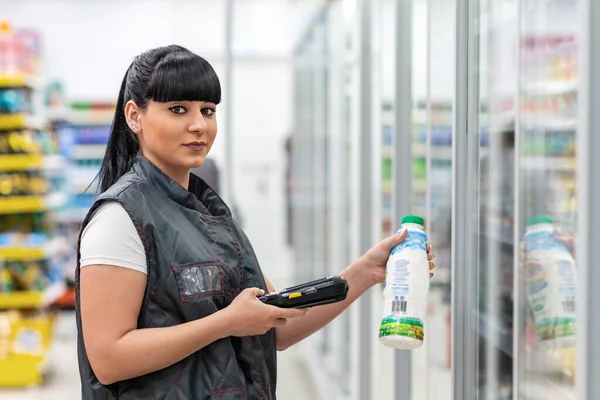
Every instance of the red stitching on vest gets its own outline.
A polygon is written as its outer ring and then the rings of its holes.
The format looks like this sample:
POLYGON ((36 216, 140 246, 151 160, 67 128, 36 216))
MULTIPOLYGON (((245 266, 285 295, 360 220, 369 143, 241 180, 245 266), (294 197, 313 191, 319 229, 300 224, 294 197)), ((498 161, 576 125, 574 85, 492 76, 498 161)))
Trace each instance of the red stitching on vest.
MULTIPOLYGON (((225 253, 221 246, 217 245, 215 240, 216 248, 216 250, 215 251, 218 258, 218 259, 223 261, 224 263, 225 261, 225 253)), ((215 231, 215 238, 218 236, 220 227, 218 226, 220 225, 214 225, 215 231)))
POLYGON ((227 371, 229 367, 232 357, 230 353, 228 360, 227 366, 225 372, 221 372, 214 362, 211 358, 207 356, 205 359, 217 370, 220 375, 221 373, 221 378, 222 378, 220 382, 217 386, 217 390, 221 390, 218 388, 220 388, 224 381, 225 381, 229 384, 233 384, 226 377, 227 371))
MULTIPOLYGON (((156 306, 156 309, 166 316, 170 322, 176 325, 184 323, 184 322, 177 319, 169 314, 163 309, 159 307, 157 303, 151 299, 149 301, 156 306)), ((151 322, 153 322, 156 312, 153 312, 151 322)), ((148 326, 146 327, 152 327, 152 323, 150 323, 146 325, 148 326)))
MULTIPOLYGON (((187 357, 186 359, 182 360, 180 369, 175 380, 171 388, 165 397, 165 399, 168 399, 170 395, 174 388, 177 388, 179 380, 181 376, 182 371, 185 364, 188 359, 187 357)), ((185 396, 187 400, 187 398, 184 393, 184 398, 185 396)))
POLYGON ((259 388, 262 394, 261 398, 266 398, 265 393, 263 388, 263 384, 258 370, 256 367, 257 364, 256 359, 256 355, 253 343, 253 337, 244 337, 243 339, 247 341, 247 345, 248 345, 251 351, 254 362, 252 365, 252 371, 254 374, 255 381, 256 381, 259 388))
POLYGON ((240 393, 244 394, 244 398, 246 398, 246 392, 244 387, 242 386, 235 386, 237 387, 233 387, 215 391, 211 396, 212 397, 221 397, 228 394, 238 392, 242 392, 240 393))
POLYGON ((276 386, 275 384, 271 384, 268 386, 269 392, 269 398, 274 399, 276 398, 276 386))
POLYGON ((174 388, 177 389, 185 399, 189 399, 181 389, 177 386, 174 388))

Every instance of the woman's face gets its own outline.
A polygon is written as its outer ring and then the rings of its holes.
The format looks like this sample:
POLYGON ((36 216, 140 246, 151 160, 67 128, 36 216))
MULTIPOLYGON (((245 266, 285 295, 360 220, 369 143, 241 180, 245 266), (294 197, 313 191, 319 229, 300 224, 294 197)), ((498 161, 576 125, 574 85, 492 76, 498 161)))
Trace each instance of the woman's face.
POLYGON ((132 119, 137 120, 139 129, 138 134, 142 154, 168 174, 181 175, 188 175, 189 169, 200 167, 207 156, 214 142, 217 133, 216 104, 202 101, 175 101, 166 103, 150 101, 145 109, 131 115, 132 119))

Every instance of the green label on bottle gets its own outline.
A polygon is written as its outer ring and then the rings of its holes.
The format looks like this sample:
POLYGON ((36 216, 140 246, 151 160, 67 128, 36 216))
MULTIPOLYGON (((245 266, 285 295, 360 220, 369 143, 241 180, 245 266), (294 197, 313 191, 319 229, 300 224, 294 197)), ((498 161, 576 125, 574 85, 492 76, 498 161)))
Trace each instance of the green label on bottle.
POLYGON ((538 332, 538 336, 541 341, 554 339, 573 336, 576 334, 576 326, 574 318, 568 318, 548 318, 544 320, 537 326, 538 332))
POLYGON ((379 333, 379 337, 396 336, 401 336, 408 337, 423 341, 424 337, 424 330, 422 321, 418 318, 413 318, 403 317, 392 314, 382 320, 382 321, 379 333))

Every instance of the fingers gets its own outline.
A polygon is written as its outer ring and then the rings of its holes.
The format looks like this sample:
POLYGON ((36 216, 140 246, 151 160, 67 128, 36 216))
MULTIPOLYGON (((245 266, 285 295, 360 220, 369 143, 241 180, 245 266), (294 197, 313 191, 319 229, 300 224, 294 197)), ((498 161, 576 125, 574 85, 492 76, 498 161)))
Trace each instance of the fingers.
POLYGON ((246 292, 248 296, 259 297, 264 295, 265 294, 264 290, 257 288, 248 288, 243 291, 245 294, 246 292))
POLYGON ((389 251, 391 251, 393 247, 404 241, 407 235, 408 231, 406 228, 403 228, 400 233, 394 235, 384 240, 385 245, 389 251))
POLYGON ((569 234, 565 234, 560 228, 556 228, 554 232, 554 234, 557 240, 563 244, 570 248, 574 248, 575 244, 575 240, 574 236, 569 234))
POLYGON ((287 321, 287 319, 283 318, 278 318, 274 320, 273 325, 275 327, 282 326, 286 325, 287 321))
POLYGON ((427 253, 427 257, 429 262, 429 268, 430 270, 434 269, 436 265, 434 251, 433 253, 432 247, 430 243, 427 243, 426 246, 427 253))

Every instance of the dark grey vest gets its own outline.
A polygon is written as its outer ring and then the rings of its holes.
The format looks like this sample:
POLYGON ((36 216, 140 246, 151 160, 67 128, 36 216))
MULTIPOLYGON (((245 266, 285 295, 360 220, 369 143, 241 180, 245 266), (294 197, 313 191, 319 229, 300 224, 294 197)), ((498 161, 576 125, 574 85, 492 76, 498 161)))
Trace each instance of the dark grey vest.
MULTIPOLYGON (((192 174, 188 191, 170 179, 144 157, 139 155, 130 171, 106 192, 100 195, 83 223, 82 232, 93 211, 104 201, 117 201, 123 205, 134 222, 145 248, 148 270, 146 291, 138 321, 138 328, 168 327, 205 317, 226 307, 244 288, 257 287, 266 290, 266 284, 255 255, 247 238, 232 219, 228 207, 206 183, 192 174)), ((87 400, 106 399, 168 399, 172 400, 211 399, 229 400, 246 399, 275 399, 276 373, 276 350, 274 329, 264 335, 240 338, 231 337, 217 341, 172 366, 147 375, 105 386, 97 380, 87 358, 82 338, 78 265, 76 277, 76 304, 78 332, 78 352, 83 398, 87 400)))

